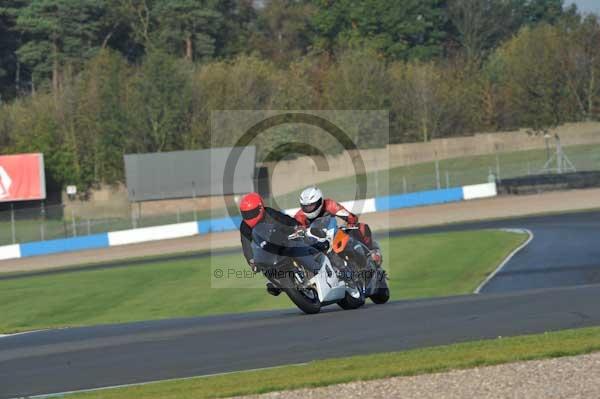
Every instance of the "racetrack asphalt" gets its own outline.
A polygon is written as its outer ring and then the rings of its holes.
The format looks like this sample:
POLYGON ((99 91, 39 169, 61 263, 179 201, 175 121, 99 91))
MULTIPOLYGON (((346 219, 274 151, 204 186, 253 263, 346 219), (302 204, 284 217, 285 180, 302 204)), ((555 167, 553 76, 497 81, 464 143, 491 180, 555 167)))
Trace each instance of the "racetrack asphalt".
POLYGON ((481 293, 495 293, 579 285, 600 284, 600 212, 584 212, 522 218, 451 225, 413 230, 393 232, 389 234, 395 236, 410 234, 497 228, 520 229, 529 229, 534 236, 531 242, 514 256, 510 260, 490 282, 483 287, 481 293))
POLYGON ((536 235, 531 243, 512 258, 483 291, 490 294, 395 302, 380 306, 372 305, 356 311, 339 311, 334 307, 326 308, 320 315, 305 316, 295 309, 237 315, 229 315, 43 331, 0 338, 0 398, 5 398, 61 392, 290 364, 325 358, 394 351, 474 340, 600 325, 600 284, 600 245, 600 212, 546 216, 448 226, 391 233, 397 235, 485 228, 528 228, 536 235))

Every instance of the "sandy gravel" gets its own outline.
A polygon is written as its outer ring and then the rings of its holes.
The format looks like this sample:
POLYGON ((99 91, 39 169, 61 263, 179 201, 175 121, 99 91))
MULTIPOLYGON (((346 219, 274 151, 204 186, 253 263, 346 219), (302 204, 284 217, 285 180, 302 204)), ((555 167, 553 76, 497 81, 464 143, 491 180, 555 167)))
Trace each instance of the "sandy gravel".
POLYGON ((248 396, 243 398, 269 399, 284 398, 288 399, 327 398, 362 399, 366 398, 381 399, 404 398, 416 399, 509 398, 550 399, 600 398, 600 353, 582 356, 516 363, 435 374, 410 377, 401 377, 364 382, 356 382, 320 388, 271 393, 257 396, 248 396))
MULTIPOLYGON (((513 217, 539 213, 558 212, 591 209, 600 209, 600 189, 587 189, 522 196, 509 196, 432 206, 403 209, 386 213, 368 214, 361 219, 370 224, 374 230, 381 230, 438 225, 457 222, 497 218, 513 217)), ((201 236, 129 245, 118 247, 12 260, 0 261, 0 273, 40 270, 82 264, 121 260, 135 257, 152 256, 239 246, 239 234, 235 231, 201 236)))

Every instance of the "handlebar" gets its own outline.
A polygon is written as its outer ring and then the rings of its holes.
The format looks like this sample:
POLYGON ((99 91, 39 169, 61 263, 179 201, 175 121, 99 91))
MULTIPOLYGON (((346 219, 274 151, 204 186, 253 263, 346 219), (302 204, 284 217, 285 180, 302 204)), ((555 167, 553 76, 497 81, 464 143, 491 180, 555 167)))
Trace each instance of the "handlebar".
POLYGON ((297 231, 293 233, 288 236, 288 239, 291 240, 302 238, 304 238, 306 235, 306 231, 304 230, 297 230, 297 231))

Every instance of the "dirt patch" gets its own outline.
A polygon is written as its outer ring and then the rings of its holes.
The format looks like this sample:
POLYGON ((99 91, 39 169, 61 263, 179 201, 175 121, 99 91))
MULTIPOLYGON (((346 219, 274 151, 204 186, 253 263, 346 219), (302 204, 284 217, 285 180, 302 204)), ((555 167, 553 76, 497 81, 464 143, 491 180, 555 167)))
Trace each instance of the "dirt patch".
POLYGON ((243 397, 247 399, 272 399, 339 398, 360 399, 365 397, 386 399, 391 398, 453 399, 472 398, 529 398, 534 399, 561 398, 600 398, 600 353, 581 356, 547 360, 525 362, 455 371, 410 377, 401 377, 370 381, 362 381, 319 388, 290 391, 243 397))
MULTIPOLYGON (((600 208, 600 189, 590 189, 522 196, 511 196, 446 204, 433 206, 402 209, 390 212, 365 215, 362 220, 370 224, 374 230, 397 229, 430 226, 487 219, 505 218, 536 214, 583 210, 600 208)), ((225 248, 239 247, 239 234, 234 231, 207 235, 137 244, 69 253, 9 260, 0 262, 0 273, 7 272, 37 271, 47 269, 120 260, 141 257, 225 248)))

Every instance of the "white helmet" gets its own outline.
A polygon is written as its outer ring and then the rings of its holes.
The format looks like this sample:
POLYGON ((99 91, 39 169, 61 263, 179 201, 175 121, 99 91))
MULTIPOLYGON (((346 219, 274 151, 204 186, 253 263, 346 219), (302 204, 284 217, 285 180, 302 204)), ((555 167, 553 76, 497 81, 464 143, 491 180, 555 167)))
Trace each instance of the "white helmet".
POLYGON ((299 197, 299 201, 302 209, 307 218, 312 219, 316 218, 322 210, 323 206, 323 195, 320 189, 313 186, 303 190, 299 197))

